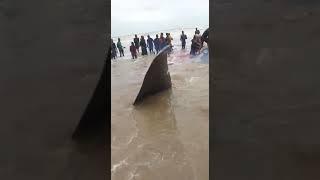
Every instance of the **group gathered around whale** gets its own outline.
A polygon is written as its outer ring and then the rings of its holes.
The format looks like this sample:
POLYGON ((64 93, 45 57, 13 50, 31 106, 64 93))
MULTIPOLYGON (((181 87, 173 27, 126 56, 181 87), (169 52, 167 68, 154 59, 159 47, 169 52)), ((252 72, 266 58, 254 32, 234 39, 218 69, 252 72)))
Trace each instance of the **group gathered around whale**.
MULTIPOLYGON (((136 34, 132 41, 129 49, 132 57, 132 59, 136 59, 141 50, 141 55, 143 56, 148 55, 148 51, 149 49, 149 54, 158 54, 161 50, 163 48, 167 46, 170 46, 170 51, 174 50, 173 49, 172 41, 173 39, 170 34, 171 33, 166 33, 166 37, 165 38, 163 33, 160 33, 160 38, 158 34, 157 33, 154 39, 150 37, 150 35, 147 36, 147 40, 143 35, 139 38, 136 34)), ((203 42, 209 43, 208 42, 208 35, 209 31, 208 29, 201 35, 199 30, 196 27, 195 33, 191 41, 190 55, 196 55, 200 53, 200 50, 203 46, 203 42)), ((120 57, 124 57, 124 46, 122 46, 121 40, 122 39, 118 38, 118 42, 116 44, 111 38, 111 55, 112 59, 116 59, 118 56, 118 51, 120 57)), ((180 38, 182 49, 185 49, 186 45, 186 41, 188 38, 186 34, 185 34, 183 30, 180 38)))

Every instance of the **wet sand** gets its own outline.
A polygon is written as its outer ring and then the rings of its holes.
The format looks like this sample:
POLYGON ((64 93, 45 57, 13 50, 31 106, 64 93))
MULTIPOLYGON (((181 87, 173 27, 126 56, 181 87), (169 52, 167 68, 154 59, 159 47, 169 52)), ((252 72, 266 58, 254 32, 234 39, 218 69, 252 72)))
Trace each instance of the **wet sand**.
POLYGON ((169 64, 169 69, 172 80, 173 88, 163 92, 147 98, 141 105, 135 107, 132 105, 139 91, 145 74, 154 56, 142 57, 135 61, 128 59, 123 59, 112 62, 111 82, 112 104, 112 140, 111 147, 112 151, 111 162, 112 167, 111 171, 113 180, 148 179, 184 179, 197 180, 208 179, 209 175, 209 157, 208 140, 209 132, 208 108, 209 103, 208 99, 209 75, 208 63, 198 63, 202 62, 200 57, 192 59, 188 56, 189 50, 183 51, 176 49, 174 53, 168 58, 169 64))

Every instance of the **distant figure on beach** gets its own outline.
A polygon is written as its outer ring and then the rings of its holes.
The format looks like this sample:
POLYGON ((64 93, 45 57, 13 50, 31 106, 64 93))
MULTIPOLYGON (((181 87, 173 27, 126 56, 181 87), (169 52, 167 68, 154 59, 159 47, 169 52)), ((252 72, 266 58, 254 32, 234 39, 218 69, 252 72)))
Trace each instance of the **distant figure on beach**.
POLYGON ((158 54, 160 50, 160 40, 158 36, 158 34, 156 34, 156 38, 154 40, 154 44, 157 55, 158 54))
POLYGON ((143 35, 142 37, 141 35, 140 44, 142 52, 142 55, 148 55, 147 50, 147 46, 146 42, 143 35))
POLYGON ((196 27, 195 34, 200 34, 200 32, 196 27))
POLYGON ((120 57, 124 56, 124 52, 123 47, 121 43, 120 38, 118 38, 117 47, 119 51, 120 55, 120 57))
POLYGON ((140 47, 139 39, 135 33, 134 43, 138 53, 139 53, 139 45, 140 47))
POLYGON ((185 49, 186 41, 187 37, 184 33, 184 31, 182 31, 182 33, 180 37, 180 40, 182 45, 182 49, 185 49))
POLYGON ((135 42, 131 42, 130 50, 132 57, 132 59, 137 59, 137 52, 136 47, 134 43, 135 42))
POLYGON ((113 41, 113 39, 111 39, 111 55, 113 59, 116 59, 117 55, 117 49, 116 45, 113 41))
POLYGON ((166 40, 163 35, 163 32, 162 34, 161 32, 159 41, 160 43, 160 50, 162 50, 166 45, 166 40))
POLYGON ((149 36, 151 35, 146 36, 148 37, 147 42, 150 54, 152 53, 155 54, 153 50, 153 46, 154 40, 149 36))

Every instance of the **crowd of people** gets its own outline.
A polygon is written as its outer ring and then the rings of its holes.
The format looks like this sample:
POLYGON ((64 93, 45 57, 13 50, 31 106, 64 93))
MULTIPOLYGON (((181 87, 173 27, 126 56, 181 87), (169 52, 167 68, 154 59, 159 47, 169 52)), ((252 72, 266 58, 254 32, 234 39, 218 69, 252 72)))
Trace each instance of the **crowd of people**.
MULTIPOLYGON (((146 41, 144 35, 139 38, 136 34, 131 43, 131 45, 129 49, 133 60, 137 58, 141 47, 141 55, 143 56, 148 55, 148 51, 149 49, 149 54, 158 54, 161 50, 163 48, 167 46, 171 47, 170 48, 169 53, 171 52, 173 48, 173 44, 172 43, 173 39, 170 34, 171 33, 166 33, 166 37, 165 38, 163 33, 160 33, 160 38, 157 33, 154 39, 149 36, 151 35, 147 35, 146 41)), ((190 53, 191 55, 195 55, 200 53, 200 50, 203 46, 203 42, 206 42, 202 36, 201 36, 200 32, 196 27, 195 33, 192 40, 191 41, 191 48, 190 53)), ((116 44, 111 38, 111 55, 114 60, 118 57, 118 51, 121 58, 124 56, 124 48, 126 48, 122 46, 121 40, 122 39, 118 38, 118 42, 116 44)), ((185 49, 186 45, 186 41, 188 38, 186 34, 185 34, 183 30, 180 38, 182 49, 185 49)), ((207 31, 204 32, 208 32, 208 29, 207 31)))

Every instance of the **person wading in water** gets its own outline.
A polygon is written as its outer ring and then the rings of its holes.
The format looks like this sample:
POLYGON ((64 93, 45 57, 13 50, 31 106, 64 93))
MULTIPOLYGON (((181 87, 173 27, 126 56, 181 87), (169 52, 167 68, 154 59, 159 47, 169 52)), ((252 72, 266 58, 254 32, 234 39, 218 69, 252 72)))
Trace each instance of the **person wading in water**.
POLYGON ((147 42, 150 54, 152 53, 155 54, 153 50, 153 45, 154 41, 148 34, 147 38, 148 36, 147 42))
POLYGON ((136 48, 138 53, 139 53, 139 47, 140 43, 139 42, 139 37, 138 39, 137 35, 135 35, 134 42, 136 48))
POLYGON ((167 45, 171 46, 170 47, 170 51, 168 52, 171 52, 173 48, 172 42, 173 38, 171 37, 170 33, 166 33, 166 41, 167 45))
POLYGON ((119 51, 120 55, 120 57, 124 56, 124 52, 123 47, 121 43, 120 38, 118 38, 117 47, 119 51))
POLYGON ((192 44, 191 45, 191 49, 190 53, 191 55, 195 55, 199 53, 200 51, 202 42, 201 41, 201 36, 199 34, 195 34, 197 35, 194 35, 193 39, 191 40, 192 44))
POLYGON ((154 44, 157 55, 158 54, 160 50, 160 39, 158 38, 158 34, 156 34, 156 38, 154 40, 154 44))
POLYGON ((166 40, 163 35, 163 32, 162 34, 161 32, 159 41, 160 43, 160 50, 162 50, 167 44, 166 45, 166 40))
POLYGON ((182 31, 182 33, 180 37, 180 40, 182 45, 182 49, 185 49, 186 41, 187 37, 184 33, 184 31, 182 31))
POLYGON ((141 35, 140 44, 142 52, 142 55, 148 55, 147 51, 147 47, 146 42, 143 35, 142 37, 141 35))
POLYGON ((137 52, 134 42, 131 42, 130 50, 132 57, 132 59, 137 59, 137 52))

